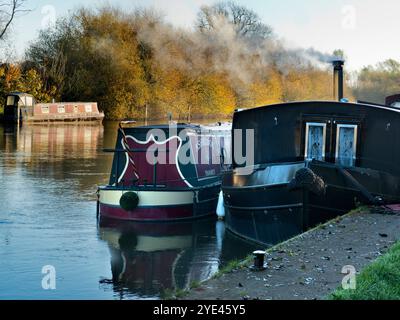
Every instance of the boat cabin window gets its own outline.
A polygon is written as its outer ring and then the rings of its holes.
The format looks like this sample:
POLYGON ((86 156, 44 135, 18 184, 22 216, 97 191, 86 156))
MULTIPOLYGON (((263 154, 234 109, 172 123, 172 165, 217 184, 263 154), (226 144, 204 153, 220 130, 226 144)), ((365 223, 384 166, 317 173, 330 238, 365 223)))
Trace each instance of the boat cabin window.
POLYGON ((42 105, 41 110, 43 114, 48 114, 49 112, 49 107, 47 106, 43 106, 42 105))
POLYGON ((92 105, 90 104, 86 104, 85 107, 85 112, 90 113, 92 112, 92 105))
POLYGON ((33 106, 33 97, 29 96, 26 96, 25 99, 25 103, 26 101, 25 105, 30 107, 33 106))
POLYGON ((58 113, 65 113, 65 106, 63 105, 59 105, 58 108, 58 113))
POLYGON ((8 96, 7 99, 7 106, 14 106, 15 104, 15 96, 8 96))
POLYGON ((308 123, 306 124, 305 159, 308 160, 316 160, 323 161, 325 158, 325 152, 326 130, 326 123, 308 123))
POLYGON ((337 163, 343 166, 354 166, 356 161, 357 139, 357 125, 351 125, 337 124, 336 151, 336 163, 337 163))

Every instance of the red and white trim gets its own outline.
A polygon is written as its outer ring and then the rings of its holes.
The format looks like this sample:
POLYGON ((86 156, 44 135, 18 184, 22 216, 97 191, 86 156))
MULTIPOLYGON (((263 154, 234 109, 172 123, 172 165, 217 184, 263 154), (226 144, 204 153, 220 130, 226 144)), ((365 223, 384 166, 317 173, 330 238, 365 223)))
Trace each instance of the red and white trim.
POLYGON ((109 205, 114 206, 119 206, 119 201, 123 194, 129 191, 136 192, 139 198, 139 204, 138 208, 149 207, 181 206, 182 205, 193 205, 194 191, 146 191, 124 190, 100 190, 100 197, 99 199, 101 204, 109 205))
POLYGON ((134 211, 127 211, 121 208, 119 202, 123 193, 129 191, 115 190, 100 190, 99 195, 99 207, 101 216, 115 219, 139 221, 161 221, 187 219, 193 217, 193 209, 194 191, 132 191, 137 193, 139 198, 139 205, 134 211))

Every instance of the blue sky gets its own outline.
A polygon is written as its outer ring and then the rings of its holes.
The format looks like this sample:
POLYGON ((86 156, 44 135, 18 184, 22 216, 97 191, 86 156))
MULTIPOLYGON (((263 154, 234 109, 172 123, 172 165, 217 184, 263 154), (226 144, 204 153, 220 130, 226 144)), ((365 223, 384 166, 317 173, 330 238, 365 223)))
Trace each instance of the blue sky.
MULTIPOLYGON (((344 49, 348 57, 347 67, 352 70, 390 58, 400 59, 400 41, 397 41, 397 34, 400 29, 400 20, 398 16, 400 9, 400 1, 396 0, 235 0, 257 12, 264 22, 272 26, 276 34, 285 41, 289 47, 313 47, 318 50, 329 53, 338 48, 344 49)), ((29 42, 34 40, 43 24, 53 17, 60 17, 81 6, 94 7, 107 3, 128 9, 138 7, 154 7, 164 12, 167 20, 178 26, 192 27, 197 11, 201 5, 215 3, 213 0, 79 0, 27 0, 27 6, 32 10, 29 14, 18 18, 13 28, 17 54, 21 56, 29 42)))

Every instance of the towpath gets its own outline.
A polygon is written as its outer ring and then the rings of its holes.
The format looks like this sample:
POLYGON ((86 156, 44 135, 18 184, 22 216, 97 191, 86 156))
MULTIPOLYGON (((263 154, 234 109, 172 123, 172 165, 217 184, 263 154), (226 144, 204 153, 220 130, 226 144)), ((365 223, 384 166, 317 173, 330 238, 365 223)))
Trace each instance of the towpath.
POLYGON ((205 282, 199 287, 190 291, 183 299, 198 300, 222 300, 229 299, 234 300, 251 299, 274 300, 306 300, 325 299, 327 295, 340 286, 345 275, 341 273, 345 266, 353 266, 358 273, 375 259, 386 252, 400 237, 400 214, 389 214, 371 213, 369 209, 364 212, 355 212, 321 226, 271 249, 266 256, 267 270, 260 272, 252 272, 246 264, 231 272, 205 282))

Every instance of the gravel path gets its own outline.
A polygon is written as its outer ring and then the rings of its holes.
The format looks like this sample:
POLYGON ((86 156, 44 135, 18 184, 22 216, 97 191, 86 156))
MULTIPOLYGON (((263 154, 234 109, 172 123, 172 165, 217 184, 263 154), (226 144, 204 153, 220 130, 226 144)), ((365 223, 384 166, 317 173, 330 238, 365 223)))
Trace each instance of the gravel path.
POLYGON ((185 298, 192 300, 240 300, 244 299, 281 300, 324 299, 331 292, 341 285, 344 276, 341 272, 344 266, 351 265, 355 267, 358 272, 388 250, 392 245, 400 239, 400 215, 389 215, 366 213, 353 213, 302 235, 272 249, 267 256, 268 268, 263 272, 253 272, 246 266, 215 279, 208 280, 200 287, 191 291, 185 298))

